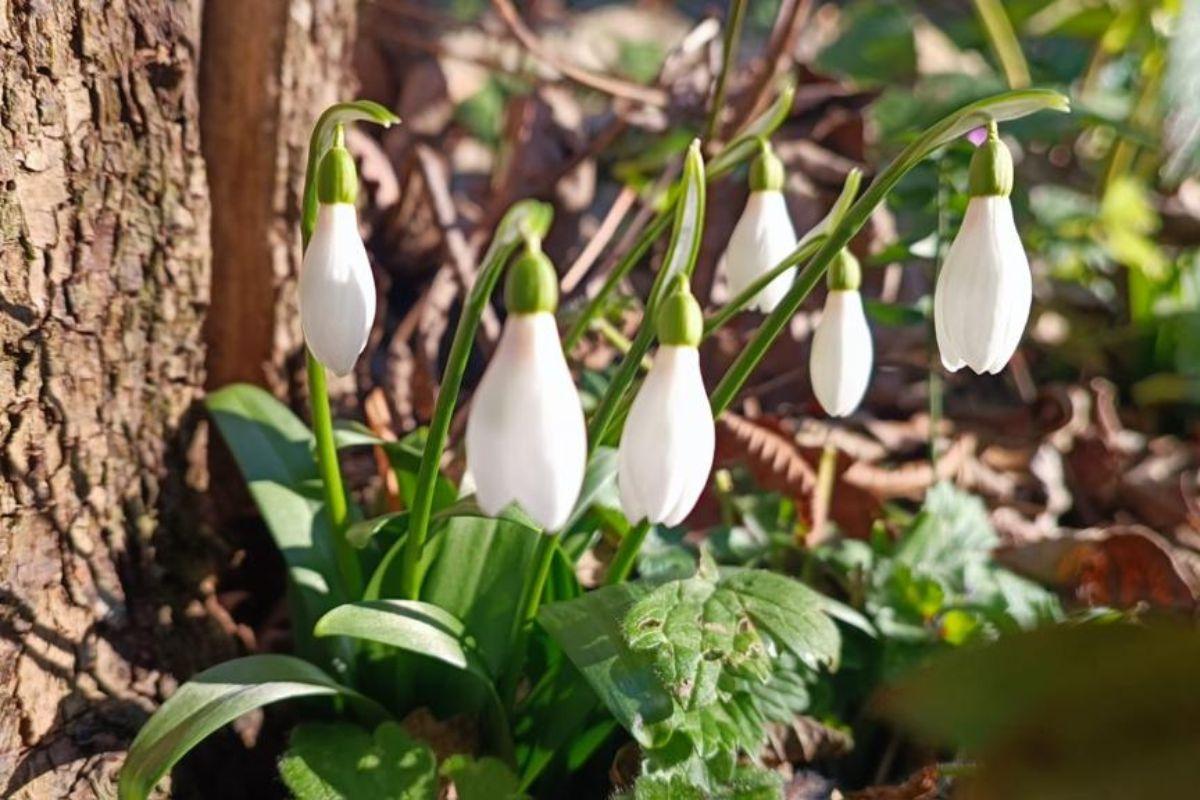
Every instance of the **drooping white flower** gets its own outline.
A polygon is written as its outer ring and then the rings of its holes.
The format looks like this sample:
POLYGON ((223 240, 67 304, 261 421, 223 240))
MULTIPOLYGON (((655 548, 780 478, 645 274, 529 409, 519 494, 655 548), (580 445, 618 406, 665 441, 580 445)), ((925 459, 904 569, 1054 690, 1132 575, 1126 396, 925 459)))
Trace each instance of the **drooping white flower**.
POLYGON ((650 369, 630 409, 620 441, 618 456, 618 485, 623 511, 631 523, 645 519, 653 523, 676 525, 683 521, 693 508, 707 481, 714 458, 715 430, 712 413, 701 375, 697 348, 703 325, 699 307, 682 279, 679 288, 666 297, 657 322, 659 345, 650 369))
POLYGON ((493 516, 514 502, 546 531, 557 531, 568 519, 582 487, 587 453, 585 424, 581 404, 564 357, 553 313, 557 298, 556 278, 549 262, 540 252, 526 254, 510 270, 506 293, 509 312, 497 348, 474 395, 466 429, 467 468, 474 479, 477 503, 486 513, 493 516))
MULTIPOLYGON (((782 164, 765 144, 764 149, 751 167, 751 191, 744 209, 731 235, 723 260, 729 291, 735 297, 790 255, 797 246, 797 238, 783 193, 784 171, 782 164)), ((791 287, 797 270, 793 267, 783 272, 759 291, 746 307, 766 313, 772 311, 791 287)))
POLYGON ((352 158, 344 147, 339 126, 333 145, 322 159, 317 176, 319 205, 316 225, 303 257, 300 273, 300 307, 302 328, 307 345, 318 361, 339 376, 349 374, 366 344, 375 314, 376 299, 374 282, 369 260, 358 230, 355 202, 357 177, 352 158))
POLYGON ((937 281, 934 306, 935 332, 942 361, 946 369, 953 372, 967 365, 978 374, 1000 372, 1014 354, 1027 322, 1032 300, 1032 285, 1029 263, 1015 225, 1009 194, 1012 186, 1012 158, 991 125, 988 140, 978 148, 971 162, 970 197, 962 226, 948 252, 937 281))
POLYGON ((858 407, 869 383, 873 361, 873 343, 858 289, 859 283, 857 263, 848 251, 843 250, 831 266, 829 286, 823 313, 813 337, 810 359, 810 373, 814 394, 825 411, 832 416, 848 416, 858 407))

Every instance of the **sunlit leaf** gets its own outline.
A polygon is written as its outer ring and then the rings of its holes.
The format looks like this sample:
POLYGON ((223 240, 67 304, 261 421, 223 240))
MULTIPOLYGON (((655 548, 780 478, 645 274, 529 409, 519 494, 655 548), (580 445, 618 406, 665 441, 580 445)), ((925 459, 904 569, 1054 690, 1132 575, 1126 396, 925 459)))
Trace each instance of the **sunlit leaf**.
POLYGON ((118 793, 121 800, 144 800, 163 776, 181 757, 212 732, 250 711, 284 699, 321 696, 347 698, 367 716, 376 719, 386 719, 386 713, 370 700, 339 684, 317 667, 301 659, 284 655, 255 655, 229 661, 199 673, 177 690, 144 725, 131 745, 119 778, 118 793))
POLYGON ((358 726, 345 723, 304 723, 294 728, 289 737, 289 746, 279 762, 279 775, 296 800, 357 800, 362 797, 377 800, 434 800, 438 795, 438 779, 434 754, 428 746, 412 738, 396 722, 385 722, 376 728, 373 734, 358 726))

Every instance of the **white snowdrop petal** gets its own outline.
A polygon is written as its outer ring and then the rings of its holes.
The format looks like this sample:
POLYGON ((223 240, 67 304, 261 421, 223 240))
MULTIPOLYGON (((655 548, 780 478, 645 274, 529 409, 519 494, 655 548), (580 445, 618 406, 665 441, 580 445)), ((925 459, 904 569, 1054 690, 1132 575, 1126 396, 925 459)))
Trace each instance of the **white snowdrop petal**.
POLYGON ((351 204, 338 203, 320 205, 316 226, 302 263, 300 275, 300 300, 301 322, 306 342, 316 358, 338 376, 349 374, 366 344, 375 313, 375 287, 368 257, 358 231, 356 209, 351 204))
POLYGON ((639 511, 651 522, 661 522, 682 490, 683 476, 676 468, 681 447, 681 442, 672 425, 677 395, 675 384, 676 364, 672 358, 661 358, 656 354, 654 362, 631 406, 620 442, 620 449, 626 453, 626 486, 620 491, 637 496, 635 508, 627 511, 639 511))
POLYGON ((711 413, 700 373, 696 348, 681 346, 661 346, 655 355, 653 365, 631 407, 620 441, 618 483, 623 509, 631 522, 645 518, 654 523, 677 524, 689 513, 705 484, 712 461, 715 437, 711 413))
POLYGON ((468 421, 466 442, 468 466, 475 480, 477 501, 486 513, 494 515, 514 501, 545 530, 554 531, 566 521, 579 495, 586 462, 586 432, 581 406, 562 353, 553 316, 547 313, 510 315, 496 351, 477 390, 468 421))
POLYGON ((935 325, 943 362, 951 371, 965 364, 978 373, 997 372, 1007 363, 1019 342, 1028 318, 1032 295, 1028 261, 1016 230, 1009 198, 997 196, 970 198, 962 227, 951 246, 939 277, 935 300, 935 325))
MULTIPOLYGON (((742 214, 731 235, 723 261, 730 294, 734 297, 778 264, 796 248, 797 240, 783 193, 779 191, 751 191, 742 214)), ((761 290, 747 306, 768 314, 790 289, 797 271, 793 268, 786 271, 761 290)))
POLYGON ((679 393, 675 421, 683 438, 679 467, 685 478, 671 507, 662 522, 669 526, 679 525, 690 514, 708 481, 715 453, 715 424, 700 370, 697 350, 693 348, 660 348, 659 357, 666 355, 678 360, 679 393))
POLYGON ((824 312, 814 335, 810 357, 810 371, 814 393, 825 411, 833 416, 846 416, 858 408, 869 382, 873 358, 873 346, 859 291, 830 291, 826 299, 824 312))

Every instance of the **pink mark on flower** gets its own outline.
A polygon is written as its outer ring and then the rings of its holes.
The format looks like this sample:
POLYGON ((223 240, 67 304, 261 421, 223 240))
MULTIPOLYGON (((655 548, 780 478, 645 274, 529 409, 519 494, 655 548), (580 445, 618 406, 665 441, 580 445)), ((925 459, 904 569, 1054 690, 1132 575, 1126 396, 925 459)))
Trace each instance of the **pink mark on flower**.
POLYGON ((983 144, 987 139, 987 127, 979 127, 972 130, 966 134, 966 138, 970 141, 977 147, 983 144))

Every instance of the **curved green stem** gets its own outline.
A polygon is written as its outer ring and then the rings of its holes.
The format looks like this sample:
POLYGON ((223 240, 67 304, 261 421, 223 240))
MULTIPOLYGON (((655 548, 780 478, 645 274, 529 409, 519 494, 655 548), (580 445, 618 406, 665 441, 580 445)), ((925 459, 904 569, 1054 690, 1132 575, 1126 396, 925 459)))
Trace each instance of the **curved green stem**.
POLYGON ((609 566, 605 576, 605 585, 614 585, 624 582, 631 572, 636 558, 649 531, 651 526, 646 519, 633 526, 623 538, 609 566))
POLYGON ((356 554, 345 536, 349 520, 347 499, 338 461, 324 366, 306 349, 310 410, 316 446, 316 457, 333 538, 333 548, 344 587, 349 597, 356 598, 361 595, 362 587, 361 565, 356 554))
MULTIPOLYGON (((564 340, 564 350, 569 352, 589 329, 593 319, 598 315, 612 293, 624 278, 640 261, 662 234, 670 227, 680 192, 676 188, 669 194, 663 207, 627 254, 616 265, 596 295, 583 308, 564 340)), ((759 117, 747 124, 727 146, 704 166, 704 180, 710 183, 727 174, 743 161, 753 156, 757 151, 760 139, 770 136, 790 114, 795 88, 789 83, 785 83, 773 104, 759 117)))
POLYGON ((1009 87, 1013 89, 1021 89, 1029 86, 1031 79, 1028 65, 1011 22, 1001 0, 974 0, 974 4, 990 44, 1000 63, 1009 87))
POLYGON ((655 333, 653 324, 662 295, 676 275, 684 274, 690 276, 698 256, 705 211, 705 173, 698 142, 694 142, 688 153, 681 182, 680 199, 676 202, 671 242, 662 266, 659 270, 647 299, 643 321, 624 358, 596 408, 589 423, 588 432, 589 456, 593 453, 602 441, 624 395, 636 377, 642 361, 653 344, 655 333))
POLYGON ((705 140, 711 141, 717 129, 726 93, 728 77, 733 64, 736 60, 738 46, 747 4, 746 0, 730 0, 729 11, 725 26, 723 46, 723 58, 713 97, 706 127, 705 140))
MULTIPOLYGON (((333 434, 332 418, 324 366, 306 350, 310 410, 316 447, 316 458, 333 537, 333 548, 345 590, 351 598, 360 597, 362 588, 361 566, 353 549, 345 538, 349 512, 333 434)), ((330 106, 320 115, 312 131, 308 152, 302 198, 301 230, 302 248, 306 250, 315 227, 318 213, 316 177, 319 161, 332 143, 335 131, 339 126, 358 121, 371 121, 387 127, 400 120, 392 112, 372 101, 354 101, 330 106)))
POLYGON ((993 120, 998 122, 1017 118, 1045 109, 1069 111, 1067 97, 1049 90, 1023 90, 1003 93, 968 105, 937 122, 909 145, 875 179, 861 198, 850 207, 840 222, 830 230, 824 243, 781 302, 768 316, 710 395, 714 416, 718 416, 728 407, 776 338, 782 331, 824 273, 833 257, 849 242, 904 175, 939 147, 993 120))
POLYGON ((400 591, 402 599, 418 599, 421 581, 420 560, 429 529, 435 485, 452 418, 475 337, 484 310, 508 260, 521 242, 545 238, 553 212, 548 205, 527 199, 516 204, 502 218, 474 285, 464 304, 454 337, 426 439, 416 482, 401 566, 400 591))
POLYGON ((507 708, 511 709, 527 656, 530 628, 537 615, 557 550, 561 534, 544 534, 537 550, 533 579, 525 585, 520 612, 515 619, 511 639, 512 643, 511 660, 502 694, 507 708))

